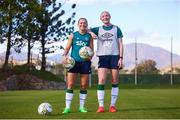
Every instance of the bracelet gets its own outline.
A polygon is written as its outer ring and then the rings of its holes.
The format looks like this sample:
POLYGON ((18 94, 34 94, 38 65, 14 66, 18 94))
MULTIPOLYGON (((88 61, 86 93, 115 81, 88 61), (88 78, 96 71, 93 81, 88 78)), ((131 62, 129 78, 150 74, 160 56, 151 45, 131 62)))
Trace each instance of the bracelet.
POLYGON ((123 59, 122 55, 121 57, 120 55, 120 59, 123 59))

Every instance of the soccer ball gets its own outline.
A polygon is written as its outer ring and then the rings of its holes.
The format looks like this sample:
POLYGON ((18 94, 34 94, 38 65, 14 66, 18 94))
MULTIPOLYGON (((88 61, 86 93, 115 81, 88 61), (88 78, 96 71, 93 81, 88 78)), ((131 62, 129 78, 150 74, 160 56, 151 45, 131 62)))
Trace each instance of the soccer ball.
POLYGON ((38 113, 41 115, 47 115, 51 113, 52 111, 52 106, 48 103, 41 103, 38 108, 38 113))
POLYGON ((79 54, 81 58, 85 59, 89 59, 93 56, 93 52, 91 48, 87 46, 82 47, 79 51, 79 54))
POLYGON ((65 58, 65 62, 64 66, 66 69, 70 69, 74 67, 75 63, 75 60, 71 57, 69 56, 65 58))

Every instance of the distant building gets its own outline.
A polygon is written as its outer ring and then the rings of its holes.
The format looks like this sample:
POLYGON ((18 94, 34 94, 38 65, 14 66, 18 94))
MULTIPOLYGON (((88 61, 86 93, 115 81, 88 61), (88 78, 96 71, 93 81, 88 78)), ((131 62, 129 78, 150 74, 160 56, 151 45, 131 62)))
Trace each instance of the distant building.
MULTIPOLYGON (((167 67, 160 69, 160 74, 170 74, 171 72, 171 66, 167 66, 167 67)), ((180 70, 180 64, 173 64, 173 74, 178 74, 175 68, 179 68, 180 70)))

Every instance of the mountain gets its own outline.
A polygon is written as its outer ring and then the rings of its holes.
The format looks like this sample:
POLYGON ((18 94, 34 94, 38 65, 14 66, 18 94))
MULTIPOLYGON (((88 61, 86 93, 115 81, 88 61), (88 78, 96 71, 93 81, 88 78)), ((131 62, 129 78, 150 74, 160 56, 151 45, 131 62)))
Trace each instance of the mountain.
MULTIPOLYGON (((20 53, 16 53, 14 50, 9 57, 9 60, 12 60, 13 59, 17 61, 26 61, 27 59, 27 52, 23 51, 20 53)), ((47 58, 48 63, 49 61, 53 61, 59 63, 63 60, 60 59, 62 58, 62 54, 57 54, 53 55, 48 55, 46 56, 47 58)), ((0 54, 0 63, 2 63, 3 62, 5 57, 3 56, 5 56, 5 52, 1 53, 0 54)), ((35 53, 33 53, 32 57, 34 58, 32 59, 37 59, 39 57, 40 60, 42 58, 40 56, 42 55, 37 56, 39 55, 35 53)))
MULTIPOLYGON (((141 43, 138 43, 137 46, 137 62, 139 63, 143 60, 151 59, 155 61, 156 61, 157 65, 157 68, 162 68, 166 66, 170 65, 171 61, 171 53, 168 51, 159 47, 154 47, 150 45, 141 43)), ((124 63, 126 67, 126 68, 130 68, 134 67, 135 59, 135 44, 133 43, 129 44, 128 44, 124 46, 124 63)), ((176 54, 173 54, 173 64, 179 64, 180 62, 180 56, 176 54)))
MULTIPOLYGON (((26 60, 27 54, 26 52, 17 53, 14 51, 12 51, 10 56, 9 59, 10 60, 11 60, 13 56, 13 59, 18 60, 22 61, 20 60, 26 60)), ((4 52, 2 53, 0 53, 0 57, 4 59, 4 57, 6 53, 4 52)))
MULTIPOLYGON (((168 51, 159 47, 155 47, 150 45, 141 43, 137 43, 137 62, 139 63, 143 60, 151 59, 157 62, 157 68, 159 68, 160 69, 170 65, 171 53, 168 51)), ((125 44, 124 47, 124 61, 125 69, 130 69, 134 68, 135 58, 135 44, 133 43, 129 43, 131 44, 125 44)), ((47 61, 52 61, 57 63, 61 63, 62 59, 62 54, 56 54, 48 56, 47 57, 47 61)), ((26 60, 27 56, 27 53, 25 52, 20 53, 20 54, 13 52, 13 59, 21 61, 22 60, 26 60)), ((173 55, 173 64, 180 64, 180 55, 174 54, 173 55)), ((92 60, 93 65, 97 67, 98 59, 95 55, 92 60)), ((5 53, 0 53, 0 58, 1 60, 4 59, 5 53)), ((33 58, 37 58, 38 55, 37 54, 33 54, 33 58)), ((10 56, 10 60, 12 59, 10 56)))
MULTIPOLYGON (((144 60, 151 59, 155 61, 156 61, 157 65, 156 67, 160 69, 170 65, 171 63, 171 53, 168 51, 159 47, 154 47, 150 45, 141 43, 138 43, 137 46, 137 63, 139 63, 144 60)), ((125 44, 124 47, 124 60, 123 60, 125 67, 125 69, 130 69, 134 68, 135 64, 135 44, 133 43, 129 43, 131 44, 125 44)), ((174 54, 173 55, 173 64, 180 64, 180 55, 174 54)), ((92 61, 94 66, 97 66, 98 57, 93 57, 92 61)))

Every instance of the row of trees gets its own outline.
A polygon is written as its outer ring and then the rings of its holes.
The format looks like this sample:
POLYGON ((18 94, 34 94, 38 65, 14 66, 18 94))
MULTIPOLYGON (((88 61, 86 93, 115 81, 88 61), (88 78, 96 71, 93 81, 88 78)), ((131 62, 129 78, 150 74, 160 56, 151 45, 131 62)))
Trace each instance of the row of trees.
POLYGON ((74 30, 73 26, 75 22, 74 18, 76 13, 72 10, 76 7, 76 4, 72 4, 70 8, 67 10, 68 15, 63 8, 66 2, 66 0, 62 3, 59 3, 55 0, 1 0, 0 3, 0 42, 1 44, 5 42, 7 43, 6 50, 5 61, 3 65, 3 70, 7 70, 8 68, 8 63, 11 50, 12 49, 16 50, 15 51, 20 53, 23 47, 27 45, 28 49, 27 60, 27 64, 30 68, 30 57, 32 49, 35 43, 38 42, 41 44, 40 51, 42 57, 41 60, 42 61, 41 66, 41 70, 45 70, 46 64, 46 54, 51 53, 58 49, 63 49, 63 47, 59 45, 56 46, 51 44, 55 43, 53 42, 61 41, 65 40, 67 35, 71 34, 74 30))
MULTIPOLYGON (((139 64, 137 64, 136 68, 132 69, 131 73, 135 73, 135 69, 136 69, 138 74, 153 74, 164 73, 164 72, 168 74, 172 73, 171 72, 171 68, 170 67, 166 69, 168 70, 163 71, 159 70, 156 66, 157 65, 156 61, 149 59, 141 61, 139 64)), ((180 68, 176 67, 173 67, 173 73, 178 74, 180 73, 180 68)))
POLYGON ((138 65, 137 63, 137 68, 134 68, 132 71, 133 74, 135 71, 135 69, 137 69, 137 73, 150 74, 157 74, 159 71, 156 66, 158 64, 153 60, 150 59, 148 60, 141 61, 138 65))

